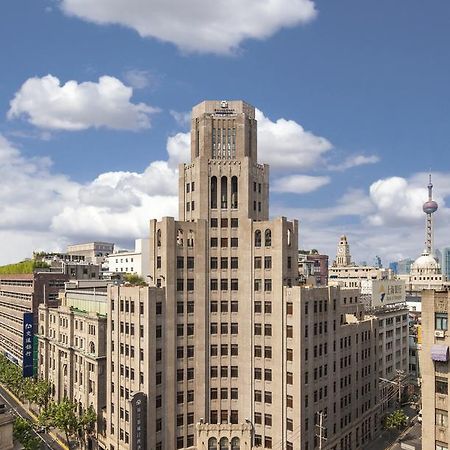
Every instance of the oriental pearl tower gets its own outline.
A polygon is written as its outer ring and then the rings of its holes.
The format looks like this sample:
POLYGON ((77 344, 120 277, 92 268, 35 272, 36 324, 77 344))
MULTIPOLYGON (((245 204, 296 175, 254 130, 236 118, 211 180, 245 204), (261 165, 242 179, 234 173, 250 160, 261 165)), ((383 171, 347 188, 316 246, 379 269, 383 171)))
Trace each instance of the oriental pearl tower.
POLYGON ((425 253, 429 255, 433 256, 433 214, 438 210, 438 204, 434 201, 432 197, 432 193, 433 185, 431 179, 431 174, 429 175, 428 194, 428 201, 424 202, 423 209, 426 215, 426 230, 425 253))

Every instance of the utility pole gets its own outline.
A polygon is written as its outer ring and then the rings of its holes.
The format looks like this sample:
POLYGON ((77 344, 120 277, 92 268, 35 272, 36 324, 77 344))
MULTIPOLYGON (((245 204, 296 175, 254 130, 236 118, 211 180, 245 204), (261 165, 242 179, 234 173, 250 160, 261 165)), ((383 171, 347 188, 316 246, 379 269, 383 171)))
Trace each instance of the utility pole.
POLYGON ((322 443, 322 442, 327 440, 328 439, 324 436, 324 432, 327 428, 323 426, 323 421, 326 416, 322 411, 320 411, 316 413, 318 417, 319 421, 316 425, 317 428, 318 426, 318 434, 315 435, 319 438, 319 450, 323 450, 322 443))

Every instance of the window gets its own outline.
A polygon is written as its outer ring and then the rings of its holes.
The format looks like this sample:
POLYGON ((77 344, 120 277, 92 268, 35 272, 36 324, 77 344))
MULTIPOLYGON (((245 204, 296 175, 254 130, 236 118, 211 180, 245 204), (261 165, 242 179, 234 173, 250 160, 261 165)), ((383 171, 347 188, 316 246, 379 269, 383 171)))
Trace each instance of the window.
POLYGON ((231 312, 237 313, 238 311, 238 301, 231 301, 231 312))
POLYGON ((441 443, 436 441, 436 450, 448 450, 448 448, 447 444, 441 443))
POLYGON ((448 330, 448 314, 446 313, 435 313, 435 329, 438 330, 448 330))
POLYGON ((221 247, 224 248, 228 247, 228 238, 224 237, 222 238, 221 239, 221 247))
POLYGON ((271 324, 265 324, 264 327, 264 332, 265 336, 272 336, 272 328, 271 324))
POLYGON ((231 257, 231 269, 238 269, 238 257, 231 257))
POLYGON ((231 247, 233 248, 237 248, 238 246, 238 238, 236 237, 232 237, 230 241, 231 241, 231 247))
POLYGON ((177 279, 177 291, 183 291, 184 289, 184 280, 182 279, 177 279))
POLYGON ((211 257, 210 260, 210 267, 213 271, 214 270, 218 269, 218 258, 216 257, 211 257))
POLYGON ((239 224, 239 222, 238 218, 231 218, 231 227, 233 228, 237 228, 239 224))
POLYGON ((218 245, 218 238, 216 237, 211 237, 210 242, 210 246, 213 247, 217 247, 218 245))
POLYGON ((221 218, 221 227, 223 228, 227 228, 228 226, 228 219, 226 218, 221 218))
POLYGON ((218 345, 214 344, 212 345, 210 345, 210 356, 217 356, 218 354, 218 345))
POLYGON ((187 268, 190 269, 194 269, 194 257, 187 257, 187 268))
POLYGON ((271 256, 265 256, 264 261, 264 268, 267 269, 271 269, 272 267, 272 260, 271 256))
POLYGON ((262 258, 259 256, 255 257, 254 258, 254 268, 257 269, 261 269, 262 265, 262 258))
POLYGON ((225 291, 228 290, 228 280, 226 279, 221 279, 221 291, 225 291))
POLYGON ((194 289, 194 279, 190 278, 188 278, 187 281, 187 290, 189 291, 193 291, 194 289))
POLYGON ((218 280, 216 279, 211 279, 210 282, 210 290, 213 291, 217 291, 218 289, 218 280))
POLYGON ((261 289, 261 283, 262 285, 261 279, 255 279, 254 282, 254 290, 256 291, 260 291, 261 289))
POLYGON ((211 301, 210 304, 210 312, 213 313, 217 312, 218 310, 218 302, 216 301, 211 301))
POLYGON ((448 382, 447 378, 441 377, 436 377, 435 380, 435 389, 436 393, 448 395, 448 382))
POLYGON ((228 258, 226 257, 221 257, 221 269, 228 269, 228 258))
POLYGON ((264 282, 264 290, 265 292, 269 292, 272 291, 272 280, 270 279, 265 279, 264 282))
POLYGON ((435 414, 435 418, 436 426, 439 426, 447 428, 448 426, 448 412, 445 410, 436 409, 435 414))
POLYGON ((217 228, 218 224, 218 219, 216 218, 211 218, 210 223, 210 227, 213 228, 217 228))
POLYGON ((255 241, 254 243, 255 247, 261 247, 261 232, 260 230, 256 230, 255 233, 255 241))
POLYGON ((237 291, 238 289, 238 279, 231 279, 231 290, 233 291, 237 291))
POLYGON ((270 229, 266 229, 265 232, 265 246, 267 247, 272 245, 271 235, 271 231, 270 229))
MULTIPOLYGON (((178 256, 177 259, 177 269, 183 269, 184 267, 184 258, 182 256, 178 256)), ((158 258, 160 258, 159 256, 158 258)))
POLYGON ((235 334, 234 335, 238 334, 238 323, 231 323, 231 334, 235 334))

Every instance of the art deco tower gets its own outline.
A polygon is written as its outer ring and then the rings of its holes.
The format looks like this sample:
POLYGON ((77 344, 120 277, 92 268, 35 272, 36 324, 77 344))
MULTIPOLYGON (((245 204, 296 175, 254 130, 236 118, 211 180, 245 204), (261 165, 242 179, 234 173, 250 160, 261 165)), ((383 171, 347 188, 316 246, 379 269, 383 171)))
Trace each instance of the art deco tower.
MULTIPOLYGON (((242 101, 205 101, 194 107, 192 112, 191 161, 179 167, 179 221, 165 217, 161 222, 151 221, 150 275, 155 284, 166 288, 164 310, 161 319, 164 324, 161 342, 163 356, 161 363, 162 381, 156 387, 162 397, 161 415, 164 425, 156 434, 167 449, 190 447, 196 435, 195 423, 202 422, 208 435, 215 432, 219 441, 226 427, 249 427, 255 415, 255 396, 267 392, 268 403, 256 414, 267 418, 266 424, 257 425, 255 439, 267 444, 280 439, 285 429, 285 418, 281 410, 272 413, 271 404, 284 405, 283 383, 279 383, 285 375, 285 356, 283 352, 283 328, 281 324, 284 316, 283 287, 297 283, 297 222, 279 218, 269 222, 269 167, 257 163, 257 127, 254 108, 242 101), (215 424, 221 424, 221 432, 215 424)), ((227 434, 230 443, 234 436, 227 434)))

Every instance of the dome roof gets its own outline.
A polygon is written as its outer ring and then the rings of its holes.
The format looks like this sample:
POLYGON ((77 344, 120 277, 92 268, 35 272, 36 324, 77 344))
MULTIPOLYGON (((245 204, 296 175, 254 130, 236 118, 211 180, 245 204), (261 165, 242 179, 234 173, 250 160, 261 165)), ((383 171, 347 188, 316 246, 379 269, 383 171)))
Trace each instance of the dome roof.
POLYGON ((433 256, 425 252, 418 258, 417 258, 410 268, 414 269, 438 269, 439 265, 436 260, 433 256))

